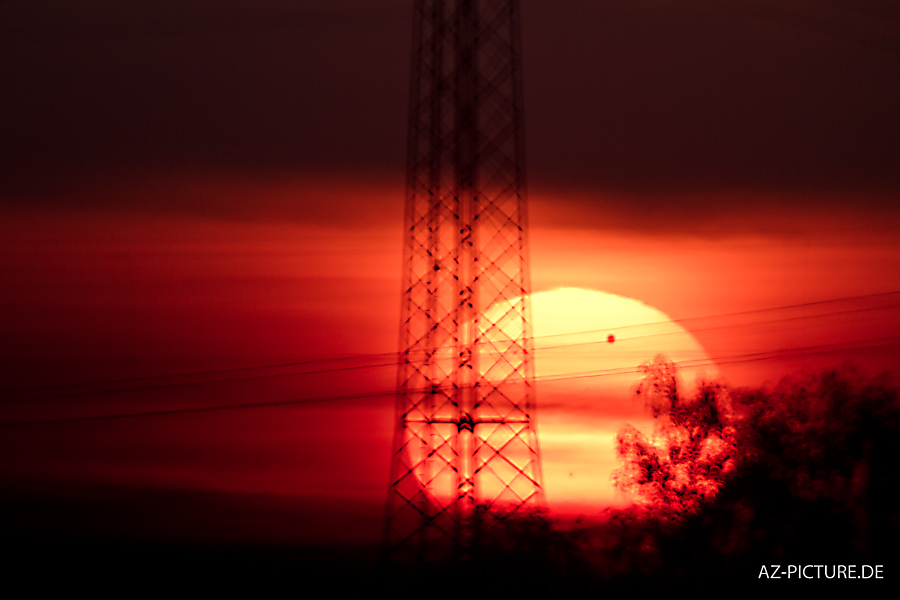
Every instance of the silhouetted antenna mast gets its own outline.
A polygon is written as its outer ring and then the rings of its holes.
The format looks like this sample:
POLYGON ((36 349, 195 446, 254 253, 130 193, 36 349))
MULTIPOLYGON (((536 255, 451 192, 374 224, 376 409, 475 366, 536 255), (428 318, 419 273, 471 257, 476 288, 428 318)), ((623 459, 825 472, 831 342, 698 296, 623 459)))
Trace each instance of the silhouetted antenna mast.
POLYGON ((398 383, 397 418, 385 528, 386 555, 393 563, 412 563, 466 555, 491 520, 544 503, 540 459, 534 420, 534 379, 530 308, 524 164, 519 2, 515 0, 416 0, 410 101, 400 363, 398 383))

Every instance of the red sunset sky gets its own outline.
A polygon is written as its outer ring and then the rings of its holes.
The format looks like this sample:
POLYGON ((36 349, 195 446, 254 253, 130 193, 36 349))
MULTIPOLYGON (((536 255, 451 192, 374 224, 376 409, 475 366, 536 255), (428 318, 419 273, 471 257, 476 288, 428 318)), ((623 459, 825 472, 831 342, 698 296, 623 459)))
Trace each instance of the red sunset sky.
MULTIPOLYGON (((80 505, 85 519, 38 508, 8 528, 96 530, 154 537, 180 530, 187 537, 345 543, 378 541, 388 476, 400 303, 406 112, 412 3, 407 0, 0 2, 0 281, 0 353, 0 483, 12 495, 80 505), (90 517, 123 498, 133 505, 116 518, 90 517)), ((897 369, 900 350, 900 11, 878 0, 522 1, 532 283, 534 291, 577 286, 635 298, 667 314, 695 336, 730 385, 754 385, 851 359, 871 374, 897 369)), ((538 385, 538 431, 543 403, 566 391, 558 383, 538 385)), ((617 413, 598 404, 592 417, 617 422, 641 412, 617 413)))

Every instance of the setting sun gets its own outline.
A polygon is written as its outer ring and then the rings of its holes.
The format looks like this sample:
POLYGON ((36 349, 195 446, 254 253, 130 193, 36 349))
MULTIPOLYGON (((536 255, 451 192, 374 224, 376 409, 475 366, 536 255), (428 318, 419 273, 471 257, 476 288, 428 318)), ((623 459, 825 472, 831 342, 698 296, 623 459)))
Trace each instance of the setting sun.
POLYGON ((647 582, 692 588, 722 579, 735 589, 758 577, 761 563, 890 563, 900 528, 895 492, 900 483, 900 203, 900 2, 878 0, 628 1, 240 0, 228 1, 60 2, 1 2, 0 119, 0 533, 21 588, 46 579, 65 590, 102 569, 101 580, 234 586, 236 577, 273 587, 400 589, 426 582, 483 590, 480 578, 506 592, 586 588, 585 598, 647 582), (414 568, 393 581, 383 569, 403 556, 414 568))
POLYGON ((545 487, 549 504, 556 509, 596 508, 616 502, 616 494, 610 480, 611 472, 616 467, 615 434, 623 422, 647 423, 648 416, 642 404, 632 398, 632 389, 640 379, 639 366, 661 353, 677 364, 688 384, 698 378, 714 378, 719 373, 704 349, 691 334, 663 313, 637 300, 601 291, 575 288, 561 288, 532 294, 538 400, 538 429, 542 450, 545 487))

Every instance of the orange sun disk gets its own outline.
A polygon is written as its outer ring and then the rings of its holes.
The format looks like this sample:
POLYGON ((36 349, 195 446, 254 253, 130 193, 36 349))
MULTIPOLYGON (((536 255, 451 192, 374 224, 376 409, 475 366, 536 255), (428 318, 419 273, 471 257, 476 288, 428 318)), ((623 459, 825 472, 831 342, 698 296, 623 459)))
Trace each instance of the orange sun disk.
POLYGON ((611 482, 612 471, 620 465, 615 448, 616 433, 625 421, 647 429, 653 424, 642 403, 633 399, 632 389, 640 380, 639 366, 661 353, 678 364, 686 382, 718 376, 718 371, 703 348, 691 334, 663 313, 637 300, 595 290, 572 288, 560 288, 534 293, 532 297, 533 332, 535 337, 535 366, 537 382, 537 425, 543 461, 544 483, 549 509, 560 514, 598 510, 611 505, 628 504, 630 500, 614 488, 611 482))

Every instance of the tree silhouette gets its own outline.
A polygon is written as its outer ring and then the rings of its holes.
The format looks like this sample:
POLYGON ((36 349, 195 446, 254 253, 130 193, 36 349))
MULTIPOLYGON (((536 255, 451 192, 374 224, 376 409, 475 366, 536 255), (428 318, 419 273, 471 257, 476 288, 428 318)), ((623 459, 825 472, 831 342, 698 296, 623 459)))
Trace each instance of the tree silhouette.
POLYGON ((630 425, 622 426, 617 437, 617 450, 625 465, 614 473, 614 484, 620 488, 635 493, 643 503, 652 507, 663 517, 678 518, 697 511, 702 505, 715 497, 728 474, 734 470, 737 456, 735 419, 725 390, 719 383, 703 382, 694 395, 686 395, 675 365, 661 355, 640 367, 645 376, 634 392, 644 399, 656 420, 655 432, 649 436, 630 425))
POLYGON ((656 430, 648 436, 627 425, 619 433, 618 448, 625 465, 616 473, 616 484, 637 494, 644 505, 615 514, 602 533, 617 536, 605 558, 625 567, 611 570, 615 575, 645 573, 687 579, 743 574, 768 561, 845 562, 861 560, 882 562, 896 556, 896 539, 900 529, 900 510, 895 500, 900 477, 900 391, 886 375, 870 379, 852 365, 787 378, 772 386, 730 389, 715 383, 703 383, 695 393, 686 394, 674 365, 659 357, 643 367, 645 376, 635 392, 645 398, 656 419, 656 430))

